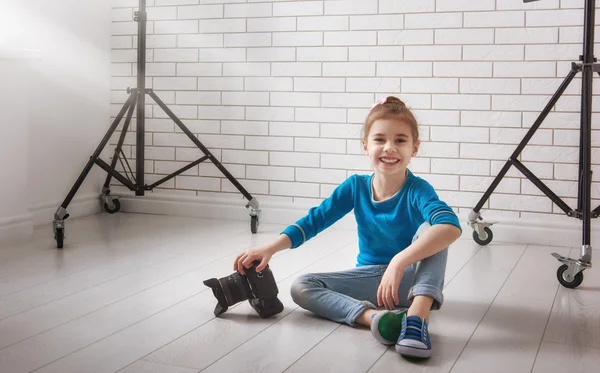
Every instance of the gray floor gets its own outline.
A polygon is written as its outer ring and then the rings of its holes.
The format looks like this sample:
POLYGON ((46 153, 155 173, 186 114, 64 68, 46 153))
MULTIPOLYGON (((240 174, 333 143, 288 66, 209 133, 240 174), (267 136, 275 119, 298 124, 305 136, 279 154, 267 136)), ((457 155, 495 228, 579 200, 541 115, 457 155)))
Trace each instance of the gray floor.
MULTIPOLYGON (((422 362, 409 361, 374 340, 368 330, 341 325, 312 316, 294 305, 289 294, 290 283, 301 273, 344 269, 353 266, 357 250, 356 232, 331 228, 295 251, 280 252, 271 262, 286 310, 271 319, 259 319, 246 301, 230 309, 223 318, 215 319, 212 313, 215 303, 212 293, 201 283, 203 279, 231 274, 233 258, 241 249, 271 240, 284 226, 262 224, 258 235, 249 233, 249 223, 131 214, 99 215, 68 221, 65 250, 56 250, 50 226, 39 227, 31 244, 0 248, 0 372, 118 372, 122 373, 270 372, 597 372, 600 365, 600 272, 593 268, 585 272, 584 284, 575 291, 559 287, 555 274, 559 264, 549 253, 569 254, 569 248, 493 243, 481 249, 470 239, 471 231, 466 227, 464 237, 451 247, 447 269, 444 308, 432 314, 430 327, 434 351, 432 359, 422 362)), ((594 250, 594 258, 600 261, 600 252, 594 250)))

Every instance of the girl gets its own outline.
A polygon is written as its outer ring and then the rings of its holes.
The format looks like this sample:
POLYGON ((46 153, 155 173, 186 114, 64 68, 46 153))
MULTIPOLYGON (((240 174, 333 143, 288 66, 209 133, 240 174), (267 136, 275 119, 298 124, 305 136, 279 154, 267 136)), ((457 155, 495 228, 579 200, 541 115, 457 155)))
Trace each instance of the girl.
POLYGON ((286 228, 278 238, 266 245, 249 249, 240 254, 234 262, 234 268, 244 275, 244 268, 249 268, 255 260, 261 261, 256 271, 263 270, 275 252, 288 248, 296 248, 353 210, 357 221, 359 250, 356 268, 341 272, 300 275, 291 287, 292 299, 300 306, 332 321, 369 326, 376 339, 385 344, 396 344, 396 351, 405 356, 426 358, 431 356, 431 346, 427 328, 429 311, 441 308, 443 300, 442 290, 444 279, 448 246, 460 237, 461 229, 457 216, 447 204, 441 201, 429 183, 411 173, 407 167, 420 146, 417 120, 402 101, 395 97, 388 97, 372 107, 365 121, 362 145, 374 168, 373 175, 353 175, 336 188, 332 194, 317 207, 311 208, 306 216, 286 228), (379 312, 374 304, 386 309, 379 312))

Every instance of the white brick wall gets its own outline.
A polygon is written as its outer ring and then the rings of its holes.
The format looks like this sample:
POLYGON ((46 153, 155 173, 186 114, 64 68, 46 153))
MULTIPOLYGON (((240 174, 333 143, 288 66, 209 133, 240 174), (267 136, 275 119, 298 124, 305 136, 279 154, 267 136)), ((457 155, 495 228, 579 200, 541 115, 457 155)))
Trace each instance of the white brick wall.
MULTIPOLYGON (((410 169, 432 183, 442 198, 459 211, 466 212, 476 204, 550 98, 581 51, 584 0, 547 0, 526 4, 519 0, 307 0, 303 1, 259 0, 152 0, 148 2, 147 83, 249 191, 269 201, 316 202, 330 195, 336 185, 353 173, 370 173, 370 166, 360 147, 361 123, 373 102, 389 94, 399 95, 413 110, 421 125, 422 146, 410 169)), ((519 158, 560 196, 570 201, 577 196, 577 177, 580 79, 576 78, 519 158)), ((146 149, 148 180, 157 180, 203 155, 151 99, 147 102, 146 149)), ((112 112, 114 116, 127 97, 126 88, 135 84, 137 25, 132 19, 138 0, 112 0, 112 112)), ((531 217, 562 213, 516 170, 512 168, 484 207, 506 217, 531 217)), ((202 196, 238 196, 236 188, 209 162, 192 168, 161 187, 202 196)), ((600 171, 600 131, 593 131, 593 159, 596 176, 600 171)), ((129 133, 124 151, 135 157, 135 137, 129 133)), ((600 118, 600 99, 594 97, 594 120, 600 118)), ((593 197, 600 197, 596 184, 593 197)))

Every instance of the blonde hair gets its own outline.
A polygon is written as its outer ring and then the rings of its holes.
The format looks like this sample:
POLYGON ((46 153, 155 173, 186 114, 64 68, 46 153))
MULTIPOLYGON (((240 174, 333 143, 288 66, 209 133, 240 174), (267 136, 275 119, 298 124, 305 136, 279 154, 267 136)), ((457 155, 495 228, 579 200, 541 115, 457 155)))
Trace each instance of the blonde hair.
POLYGON ((366 141, 372 125, 376 120, 383 119, 395 119, 407 123, 411 128, 411 132, 415 143, 419 141, 419 130, 417 121, 410 109, 406 107, 405 103, 396 97, 392 96, 388 96, 387 98, 376 103, 371 109, 366 119, 365 120, 362 139, 366 141))

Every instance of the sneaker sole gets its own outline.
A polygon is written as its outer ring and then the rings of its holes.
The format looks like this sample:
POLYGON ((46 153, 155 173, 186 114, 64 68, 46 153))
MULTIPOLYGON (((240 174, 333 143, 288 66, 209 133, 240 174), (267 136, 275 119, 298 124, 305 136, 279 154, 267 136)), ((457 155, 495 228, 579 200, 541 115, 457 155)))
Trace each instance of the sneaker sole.
MULTIPOLYGON (((390 312, 386 313, 384 312, 380 312, 374 315, 373 317, 370 326, 371 331, 376 340, 385 345, 394 345, 397 341, 397 339, 392 341, 385 338, 379 333, 378 327, 379 321, 383 316, 388 314, 390 312)), ((399 332, 398 337, 400 334, 399 332)), ((402 312, 403 313, 406 311, 402 312)))
POLYGON ((431 349, 420 349, 415 347, 396 344, 395 348, 396 352, 406 357, 423 359, 431 357, 431 349))

